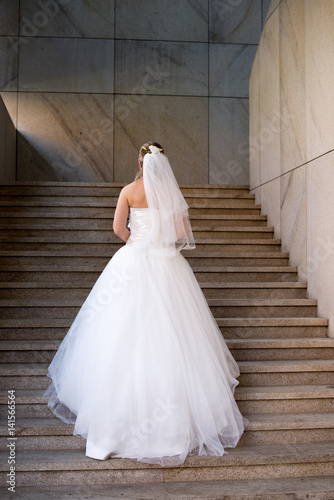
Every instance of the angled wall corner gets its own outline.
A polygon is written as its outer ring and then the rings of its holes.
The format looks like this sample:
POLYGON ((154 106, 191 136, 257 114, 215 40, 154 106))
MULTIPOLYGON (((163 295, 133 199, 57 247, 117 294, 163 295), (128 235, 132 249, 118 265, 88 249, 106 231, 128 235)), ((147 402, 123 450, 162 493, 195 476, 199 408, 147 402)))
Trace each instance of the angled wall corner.
POLYGON ((334 141, 332 131, 334 127, 334 86, 332 76, 334 72, 334 55, 332 49, 334 42, 334 3, 330 0, 312 2, 305 0, 272 0, 250 77, 250 168, 251 190, 261 202, 263 211, 275 228, 275 235, 281 238, 283 251, 288 251, 290 255, 290 265, 298 266, 299 280, 308 282, 308 297, 318 299, 318 316, 330 318, 329 334, 334 337, 334 307, 331 299, 334 295, 334 236, 332 218, 334 211, 333 201, 334 183, 334 141))

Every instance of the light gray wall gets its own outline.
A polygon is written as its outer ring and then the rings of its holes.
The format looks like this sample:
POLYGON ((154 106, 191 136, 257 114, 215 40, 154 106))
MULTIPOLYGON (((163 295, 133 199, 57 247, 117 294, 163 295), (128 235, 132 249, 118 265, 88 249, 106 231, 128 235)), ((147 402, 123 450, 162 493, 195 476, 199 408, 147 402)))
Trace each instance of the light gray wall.
POLYGON ((334 204, 334 113, 334 85, 333 81, 334 65, 334 0, 320 0, 314 3, 307 0, 273 0, 270 9, 252 69, 250 83, 250 187, 268 220, 275 229, 275 237, 281 239, 283 251, 289 252, 290 265, 298 267, 299 281, 307 281, 308 297, 317 300, 317 316, 329 319, 329 335, 334 338, 334 228, 333 224, 334 204))
POLYGON ((248 79, 269 0, 1 0, 0 8, 0 91, 6 105, 17 121, 18 131, 17 180, 109 181, 128 182, 132 180, 137 169, 137 150, 147 139, 162 142, 180 183, 194 183, 249 184, 248 151, 242 146, 248 138, 248 79), (10 101, 18 91, 17 107, 10 101))

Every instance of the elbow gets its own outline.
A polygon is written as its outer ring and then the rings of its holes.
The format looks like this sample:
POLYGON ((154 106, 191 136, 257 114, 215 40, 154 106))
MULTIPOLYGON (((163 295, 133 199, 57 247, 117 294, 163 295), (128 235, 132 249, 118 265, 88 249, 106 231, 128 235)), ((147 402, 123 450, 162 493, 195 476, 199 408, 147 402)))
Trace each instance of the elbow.
POLYGON ((126 241, 130 233, 129 232, 126 228, 119 226, 121 225, 115 224, 114 223, 113 228, 114 234, 120 239, 123 241, 126 241))
POLYGON ((118 237, 120 237, 121 229, 119 226, 120 225, 114 224, 113 223, 113 228, 114 234, 118 237))

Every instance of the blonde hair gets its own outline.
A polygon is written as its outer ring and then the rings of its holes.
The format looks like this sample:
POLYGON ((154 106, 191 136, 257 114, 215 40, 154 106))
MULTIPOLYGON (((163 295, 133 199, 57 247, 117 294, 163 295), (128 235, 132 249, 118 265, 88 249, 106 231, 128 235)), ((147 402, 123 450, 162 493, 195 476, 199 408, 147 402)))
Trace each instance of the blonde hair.
MULTIPOLYGON (((161 153, 165 153, 162 147, 159 143, 155 142, 147 142, 142 145, 139 151, 139 155, 138 159, 139 159, 141 165, 143 166, 143 162, 145 154, 149 153, 149 146, 155 146, 161 150, 161 153)), ((140 168, 135 177, 135 181, 143 177, 143 172, 142 168, 140 168)))

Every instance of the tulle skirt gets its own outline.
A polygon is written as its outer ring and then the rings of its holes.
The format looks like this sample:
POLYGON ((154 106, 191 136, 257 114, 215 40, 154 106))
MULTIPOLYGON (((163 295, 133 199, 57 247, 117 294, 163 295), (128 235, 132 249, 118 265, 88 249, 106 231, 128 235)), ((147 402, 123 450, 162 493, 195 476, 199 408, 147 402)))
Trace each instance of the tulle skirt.
POLYGON ((240 413, 233 396, 239 373, 238 367, 227 347, 189 264, 180 253, 173 257, 154 255, 126 244, 111 259, 95 284, 59 348, 49 367, 48 374, 52 381, 44 396, 55 415, 65 422, 74 425, 74 434, 86 438, 86 456, 98 459, 117 457, 134 458, 144 462, 166 465, 182 464, 188 454, 223 456, 225 447, 235 447, 248 422, 240 413))

